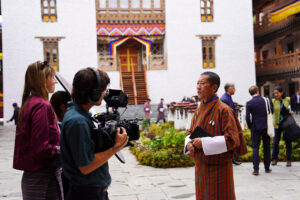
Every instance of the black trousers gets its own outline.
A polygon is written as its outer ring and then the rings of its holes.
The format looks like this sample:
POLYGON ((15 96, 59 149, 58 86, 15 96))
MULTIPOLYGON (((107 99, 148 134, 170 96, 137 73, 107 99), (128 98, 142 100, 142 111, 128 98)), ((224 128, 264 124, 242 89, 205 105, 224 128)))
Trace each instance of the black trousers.
POLYGON ((295 108, 296 114, 300 114, 300 103, 295 103, 295 108))
POLYGON ((259 151, 261 140, 263 141, 263 146, 264 160, 264 164, 265 170, 268 170, 270 167, 271 158, 270 145, 270 138, 268 134, 267 133, 267 129, 263 129, 265 130, 261 130, 251 131, 251 137, 253 148, 253 165, 254 171, 259 171, 259 164, 260 160, 259 155, 259 151))
MULTIPOLYGON (((279 148, 279 144, 281 137, 282 132, 281 129, 275 129, 275 135, 273 139, 273 145, 272 160, 278 160, 279 148)), ((286 157, 287 161, 292 161, 292 142, 285 139, 284 135, 283 137, 284 141, 285 141, 286 147, 286 157)))
POLYGON ((86 187, 72 186, 70 185, 66 200, 109 200, 108 195, 107 189, 96 188, 92 187, 86 187))

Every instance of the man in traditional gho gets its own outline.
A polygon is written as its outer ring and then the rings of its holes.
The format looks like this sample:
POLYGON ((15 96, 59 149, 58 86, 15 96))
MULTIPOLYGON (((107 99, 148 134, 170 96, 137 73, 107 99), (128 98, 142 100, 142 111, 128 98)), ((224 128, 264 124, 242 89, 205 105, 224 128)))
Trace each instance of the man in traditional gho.
POLYGON ((151 99, 148 98, 146 102, 144 104, 144 110, 145 118, 146 118, 150 119, 151 109, 151 104, 150 106, 151 99))
POLYGON ((188 134, 192 134, 198 125, 201 129, 201 130, 209 134, 211 137, 198 137, 189 141, 189 136, 187 136, 186 143, 186 147, 195 161, 195 174, 196 196, 197 200, 235 200, 235 194, 233 174, 232 159, 233 154, 242 155, 246 153, 247 151, 244 139, 242 133, 241 127, 231 108, 223 102, 221 102, 216 94, 220 84, 220 78, 216 73, 210 72, 204 72, 201 75, 197 83, 197 87, 198 97, 202 99, 200 105, 196 110, 191 123, 191 127, 188 131, 188 134))
POLYGON ((160 103, 158 105, 157 109, 158 113, 157 120, 156 124, 157 123, 161 120, 163 120, 164 124, 166 122, 164 112, 164 106, 163 104, 164 100, 165 99, 161 98, 160 103))

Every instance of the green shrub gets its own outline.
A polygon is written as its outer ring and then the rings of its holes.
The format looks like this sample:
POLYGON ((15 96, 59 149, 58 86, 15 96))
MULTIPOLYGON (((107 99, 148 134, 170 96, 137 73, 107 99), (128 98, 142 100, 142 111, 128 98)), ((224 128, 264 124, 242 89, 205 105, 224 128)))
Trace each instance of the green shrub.
POLYGON ((139 163, 145 165, 162 168, 177 167, 184 167, 193 166, 194 162, 192 158, 188 155, 184 155, 183 152, 185 137, 186 136, 184 131, 174 129, 172 122, 164 124, 153 124, 149 127, 148 131, 156 136, 152 140, 147 138, 147 134, 141 134, 140 141, 135 143, 134 147, 131 148, 132 154, 136 155, 136 157, 139 163))
POLYGON ((142 128, 143 130, 148 128, 150 124, 150 119, 149 118, 145 118, 142 122, 142 128))
MULTIPOLYGON (((247 150, 248 150, 247 154, 244 155, 238 159, 238 160, 246 162, 252 162, 253 158, 252 157, 252 148, 251 133, 249 129, 245 129, 243 134, 247 145, 247 150)), ((283 137, 282 135, 281 140, 279 143, 279 149, 278 160, 281 161, 286 161, 286 153, 285 140, 284 142, 283 137)), ((292 153, 293 159, 293 161, 300 161, 300 140, 297 141, 292 143, 293 151, 292 149, 293 155, 292 153)), ((261 161, 263 161, 263 142, 261 141, 259 152, 259 156, 261 161)), ((273 139, 271 139, 270 144, 270 149, 272 153, 272 147, 273 139)))
MULTIPOLYGON (((184 167, 193 166, 194 162, 192 158, 188 155, 184 155, 183 152, 185 137, 185 130, 175 130, 173 122, 169 122, 164 124, 152 124, 149 126, 147 131, 142 131, 140 139, 131 149, 133 155, 135 155, 139 163, 145 165, 156 167, 164 168, 175 167, 184 167), (154 136, 150 138, 147 137, 150 135, 154 136)), ((248 152, 237 160, 247 162, 253 162, 253 153, 251 137, 251 133, 249 129, 247 129, 243 132, 248 152)), ((278 158, 281 162, 286 160, 286 152, 285 143, 282 138, 279 144, 279 153, 278 158)), ((296 142, 293 142, 293 161, 300 161, 300 140, 296 142)), ((261 140, 259 155, 261 162, 263 159, 263 145, 261 140)), ((271 151, 272 149, 272 138, 271 140, 271 151)))

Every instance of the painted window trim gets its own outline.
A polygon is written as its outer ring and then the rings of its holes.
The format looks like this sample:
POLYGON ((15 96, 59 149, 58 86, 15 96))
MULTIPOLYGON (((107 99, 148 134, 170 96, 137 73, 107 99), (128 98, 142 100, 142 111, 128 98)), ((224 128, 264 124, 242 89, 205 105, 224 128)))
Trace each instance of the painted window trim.
POLYGON ((202 50, 201 48, 202 54, 202 67, 203 69, 216 68, 216 47, 215 43, 216 39, 221 35, 196 35, 196 37, 198 37, 201 39, 202 43, 202 50))
POLYGON ((214 18, 214 10, 213 8, 214 4, 213 0, 200 0, 200 10, 201 18, 201 22, 213 22, 214 18))
POLYGON ((56 0, 41 0, 41 14, 42 22, 48 22, 46 23, 51 22, 49 23, 57 22, 57 5, 56 0), (54 2, 54 5, 52 6, 51 7, 51 2, 54 2), (51 13, 52 10, 54 10, 54 13, 51 13), (47 13, 44 11, 47 10, 47 13), (47 6, 44 5, 47 4, 47 6))

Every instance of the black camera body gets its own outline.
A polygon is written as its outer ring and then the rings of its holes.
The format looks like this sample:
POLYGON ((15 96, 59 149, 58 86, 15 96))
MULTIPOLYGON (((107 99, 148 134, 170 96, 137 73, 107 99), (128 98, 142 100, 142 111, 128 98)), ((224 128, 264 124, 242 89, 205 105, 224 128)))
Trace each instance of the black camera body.
POLYGON ((140 136, 138 123, 139 119, 132 119, 128 120, 126 119, 120 120, 120 114, 118 111, 118 107, 126 107, 128 103, 128 96, 120 90, 112 90, 110 89, 107 96, 104 99, 106 103, 107 112, 99 114, 93 116, 93 120, 97 125, 92 132, 92 138, 95 143, 95 152, 101 152, 106 150, 110 148, 115 144, 116 133, 118 127, 122 127, 126 130, 129 140, 127 145, 131 145, 130 141, 138 140, 140 136), (109 108, 112 108, 112 112, 109 111, 109 108))

